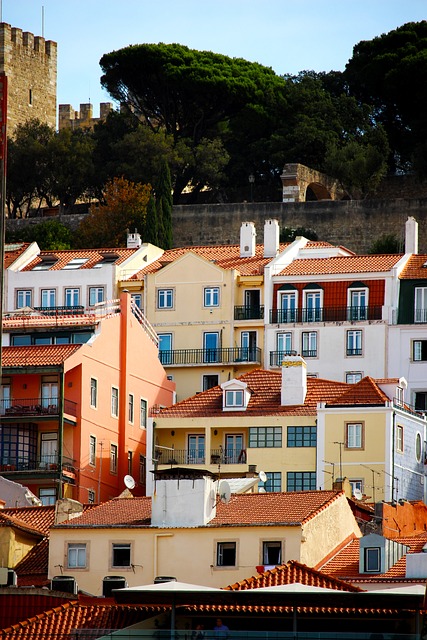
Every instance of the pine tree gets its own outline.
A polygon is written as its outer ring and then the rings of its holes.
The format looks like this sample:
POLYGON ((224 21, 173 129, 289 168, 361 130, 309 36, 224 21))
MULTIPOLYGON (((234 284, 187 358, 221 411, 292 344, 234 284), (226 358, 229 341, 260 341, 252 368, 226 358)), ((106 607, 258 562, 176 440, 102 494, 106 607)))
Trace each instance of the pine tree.
POLYGON ((169 166, 165 159, 162 164, 156 187, 156 204, 159 229, 159 238, 160 246, 165 249, 169 249, 173 247, 172 216, 172 189, 171 176, 169 166))

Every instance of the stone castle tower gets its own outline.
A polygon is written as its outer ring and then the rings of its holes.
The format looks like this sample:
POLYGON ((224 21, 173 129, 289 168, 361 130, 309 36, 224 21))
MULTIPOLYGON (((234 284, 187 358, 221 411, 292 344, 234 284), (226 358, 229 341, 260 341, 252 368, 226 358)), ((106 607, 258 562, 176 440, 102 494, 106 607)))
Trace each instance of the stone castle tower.
POLYGON ((56 129, 57 58, 57 44, 54 42, 10 26, 6 23, 0 23, 0 72, 4 72, 8 78, 8 135, 11 136, 17 125, 34 117, 56 129))

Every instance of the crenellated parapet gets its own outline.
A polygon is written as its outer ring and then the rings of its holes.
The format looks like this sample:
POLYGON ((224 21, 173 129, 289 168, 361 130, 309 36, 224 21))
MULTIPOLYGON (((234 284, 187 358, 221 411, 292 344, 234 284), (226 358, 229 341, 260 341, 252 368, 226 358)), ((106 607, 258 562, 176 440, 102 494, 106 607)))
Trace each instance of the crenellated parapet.
POLYGON ((32 118, 37 118, 51 126, 56 128, 56 98, 57 76, 57 43, 5 23, 0 23, 0 72, 5 73, 8 78, 8 134, 11 135, 18 124, 32 118))
POLYGON ((71 104, 59 104, 58 121, 58 126, 59 130, 70 128, 88 128, 92 129, 96 124, 105 120, 110 112, 113 110, 113 104, 109 102, 100 103, 100 117, 93 117, 93 107, 91 103, 80 103, 80 111, 75 111, 71 104))

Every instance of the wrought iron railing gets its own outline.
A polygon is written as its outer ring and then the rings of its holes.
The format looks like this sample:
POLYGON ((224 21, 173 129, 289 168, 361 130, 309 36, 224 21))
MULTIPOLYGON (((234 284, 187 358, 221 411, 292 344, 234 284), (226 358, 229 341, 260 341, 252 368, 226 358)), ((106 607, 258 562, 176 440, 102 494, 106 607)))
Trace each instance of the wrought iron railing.
POLYGON ((349 307, 332 307, 310 308, 286 309, 274 309, 270 310, 270 324, 295 323, 324 322, 350 321, 350 322, 382 319, 382 306, 351 306, 349 307))
POLYGON ((261 363, 261 348, 232 347, 234 348, 195 349, 159 350, 159 359, 164 366, 171 365, 203 364, 220 363, 226 364, 231 363, 235 364, 242 363, 261 363))
POLYGON ((259 305, 257 306, 234 306, 234 320, 241 320, 264 319, 264 305, 259 305))
POLYGON ((192 449, 175 449, 171 450, 158 448, 156 451, 156 457, 160 464, 177 465, 197 465, 212 464, 216 465, 221 464, 246 464, 246 450, 241 448, 227 448, 211 449, 209 454, 204 447, 200 447, 192 449))
POLYGON ((270 351, 269 357, 270 361, 270 366, 281 366, 284 358, 287 356, 293 356, 297 355, 297 351, 291 350, 281 350, 277 351, 270 351))
POLYGON ((361 356, 362 354, 362 349, 361 347, 359 348, 347 348, 346 351, 346 355, 349 356, 361 356))
MULTIPOLYGON (((10 472, 33 471, 50 473, 59 471, 59 459, 57 454, 47 455, 42 454, 37 456, 10 456, 4 455, 0 457, 0 472, 6 473, 10 472)), ((69 458, 63 458, 62 469, 68 473, 68 475, 75 474, 76 471, 73 460, 69 458)))
POLYGON ((38 311, 44 315, 53 316, 74 315, 83 314, 85 313, 85 309, 83 305, 72 305, 68 306, 42 306, 34 307, 34 311, 38 311))
MULTIPOLYGON (((59 397, 42 398, 38 397, 36 398, 12 398, 0 399, 0 415, 7 417, 12 417, 33 416, 37 417, 48 416, 59 416, 61 406, 59 397)), ((64 413, 77 417, 77 403, 64 398, 64 413)))

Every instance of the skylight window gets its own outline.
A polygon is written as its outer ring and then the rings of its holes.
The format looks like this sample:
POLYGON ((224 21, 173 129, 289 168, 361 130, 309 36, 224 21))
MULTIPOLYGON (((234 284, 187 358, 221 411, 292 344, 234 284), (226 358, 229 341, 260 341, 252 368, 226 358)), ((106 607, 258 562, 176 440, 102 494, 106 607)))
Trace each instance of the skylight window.
POLYGON ((32 270, 38 271, 43 270, 48 270, 57 262, 57 258, 55 257, 49 257, 45 256, 47 257, 42 257, 42 258, 41 262, 40 262, 34 266, 32 270))
POLYGON ((80 267, 88 262, 89 258, 74 258, 69 261, 63 268, 64 270, 79 269, 80 267))

